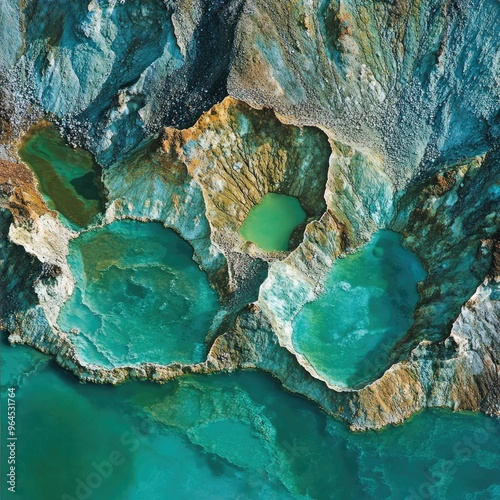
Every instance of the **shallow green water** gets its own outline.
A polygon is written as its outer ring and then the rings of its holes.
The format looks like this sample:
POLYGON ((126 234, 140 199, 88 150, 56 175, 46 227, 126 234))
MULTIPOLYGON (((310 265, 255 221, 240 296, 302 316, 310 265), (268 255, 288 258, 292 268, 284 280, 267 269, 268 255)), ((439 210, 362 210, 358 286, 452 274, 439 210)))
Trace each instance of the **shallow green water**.
POLYGON ((315 301, 307 304, 295 318, 293 340, 296 349, 305 355, 319 373, 338 385, 351 387, 364 382, 377 375, 387 361, 387 354, 394 345, 406 332, 413 322, 413 312, 419 297, 416 284, 425 278, 425 272, 415 255, 401 245, 402 237, 396 233, 384 230, 375 234, 370 242, 356 252, 336 261, 325 281, 323 294, 315 301))
POLYGON ((262 198, 260 202, 251 209, 247 217, 239 230, 239 234, 246 240, 254 243, 265 251, 284 251, 288 250, 290 237, 295 227, 306 220, 306 214, 297 198, 285 195, 273 193, 268 193, 262 198))
POLYGON ((171 230, 158 223, 146 223, 124 220, 84 233, 71 242, 68 261, 77 282, 74 293, 62 308, 58 321, 62 329, 68 332, 76 329, 79 333, 70 335, 81 356, 85 361, 109 367, 146 362, 168 363, 173 361, 189 363, 203 360, 207 351, 203 342, 218 307, 217 295, 210 287, 206 276, 192 259, 193 253, 192 247, 171 230))
POLYGON ((38 178, 41 190, 49 207, 59 212, 70 225, 74 225, 79 228, 86 227, 96 215, 103 210, 104 204, 102 193, 102 188, 99 184, 99 174, 98 167, 90 153, 80 148, 72 148, 65 143, 55 127, 47 125, 35 129, 24 138, 23 144, 19 151, 20 158, 28 164, 38 178))
MULTIPOLYGON (((92 500, 192 499, 275 499, 298 498, 329 499, 402 498, 483 499, 499 498, 500 492, 500 423, 481 414, 453 414, 447 411, 428 411, 416 416, 402 426, 375 432, 355 434, 303 398, 283 391, 276 381, 264 373, 253 372, 202 377, 189 377, 161 386, 149 383, 130 383, 117 387, 80 384, 46 357, 29 348, 2 345, 2 404, 6 394, 5 387, 16 386, 17 422, 17 498, 23 500, 71 500, 89 492, 92 500)), ((2 478, 5 477, 6 456, 2 453, 2 478)), ((2 480, 2 493, 7 484, 2 480)))

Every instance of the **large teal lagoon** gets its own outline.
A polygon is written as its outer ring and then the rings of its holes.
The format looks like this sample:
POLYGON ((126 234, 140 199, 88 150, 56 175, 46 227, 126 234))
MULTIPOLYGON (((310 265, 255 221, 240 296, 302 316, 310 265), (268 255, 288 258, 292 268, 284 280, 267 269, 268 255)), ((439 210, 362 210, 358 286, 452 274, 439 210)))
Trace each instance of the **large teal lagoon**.
POLYGON ((166 364, 173 362, 189 363, 202 361, 207 353, 204 340, 218 307, 217 294, 210 286, 206 275, 194 261, 192 247, 173 231, 165 228, 159 223, 145 223, 129 220, 122 220, 83 233, 71 242, 68 261, 76 280, 75 290, 60 312, 58 323, 69 335, 83 361, 108 368, 151 362, 166 364))
POLYGON ((416 255, 401 245, 402 236, 386 229, 376 233, 369 242, 354 253, 336 261, 325 280, 323 293, 314 301, 306 304, 295 318, 293 338, 294 345, 298 352, 304 354, 318 372, 331 382, 341 387, 353 387, 362 384, 379 375, 388 359, 388 355, 398 339, 402 338, 413 322, 413 313, 418 300, 417 283, 425 278, 426 274, 416 255))
MULTIPOLYGON (((92 500, 189 499, 282 499, 297 498, 330 499, 347 498, 436 499, 492 499, 500 496, 500 422, 480 414, 433 410, 420 413, 401 426, 387 428, 379 432, 351 433, 344 424, 333 419, 308 400, 284 391, 276 380, 264 373, 251 372, 203 376, 189 376, 162 386, 146 382, 128 383, 117 387, 82 384, 48 358, 28 347, 7 345, 4 340, 2 346, 2 414, 4 419, 6 387, 16 387, 17 421, 17 488, 15 497, 24 500, 44 500, 84 498, 87 493, 92 500)), ((2 453, 2 477, 5 478, 6 455, 2 453)), ((7 484, 2 480, 2 493, 7 484)))

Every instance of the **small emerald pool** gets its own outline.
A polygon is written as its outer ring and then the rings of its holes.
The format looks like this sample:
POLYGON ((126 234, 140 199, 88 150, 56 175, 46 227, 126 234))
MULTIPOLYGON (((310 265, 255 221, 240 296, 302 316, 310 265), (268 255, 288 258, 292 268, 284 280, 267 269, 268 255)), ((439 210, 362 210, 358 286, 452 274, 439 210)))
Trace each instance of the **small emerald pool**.
POLYGON ((218 308, 218 299, 208 282, 206 275, 193 260, 193 248, 173 231, 165 228, 159 223, 144 223, 136 221, 125 220, 83 233, 71 242, 68 260, 76 280, 74 293, 62 308, 58 320, 59 326, 66 331, 77 349, 80 359, 109 368, 151 362, 166 364, 171 362, 192 363, 204 360, 206 353, 204 339, 218 308))
POLYGON ((289 240, 292 233, 297 226, 306 220, 306 213, 301 206, 297 198, 281 194, 269 193, 263 197, 259 203, 252 208, 239 230, 239 234, 247 241, 252 242, 265 251, 287 251, 289 247, 289 240))
POLYGON ((18 155, 34 172, 39 182, 40 189, 49 208, 57 211, 62 215, 64 220, 69 222, 70 227, 82 228, 87 227, 95 216, 103 211, 104 201, 99 176, 99 168, 89 152, 81 148, 73 148, 65 143, 56 127, 50 124, 44 124, 35 127, 25 135, 18 155))
POLYGON ((356 387, 379 375, 388 360, 388 354, 398 340, 402 338, 413 322, 413 313, 418 300, 417 283, 425 278, 426 274, 416 255, 402 245, 402 236, 389 230, 382 230, 374 234, 371 241, 354 253, 336 261, 326 278, 323 293, 316 300, 305 305, 295 318, 293 340, 295 349, 304 355, 319 373, 332 383, 342 387, 356 387))

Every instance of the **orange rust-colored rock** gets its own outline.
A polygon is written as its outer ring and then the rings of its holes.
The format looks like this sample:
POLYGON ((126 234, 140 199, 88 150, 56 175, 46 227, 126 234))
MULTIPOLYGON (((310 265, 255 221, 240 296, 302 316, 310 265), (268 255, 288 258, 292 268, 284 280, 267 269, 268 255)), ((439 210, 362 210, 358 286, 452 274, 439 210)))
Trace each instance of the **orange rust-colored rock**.
POLYGON ((16 162, 4 160, 0 160, 0 206, 9 209, 18 222, 29 224, 32 219, 36 219, 42 215, 48 213, 55 217, 55 212, 49 210, 37 189, 35 176, 26 165, 16 162))

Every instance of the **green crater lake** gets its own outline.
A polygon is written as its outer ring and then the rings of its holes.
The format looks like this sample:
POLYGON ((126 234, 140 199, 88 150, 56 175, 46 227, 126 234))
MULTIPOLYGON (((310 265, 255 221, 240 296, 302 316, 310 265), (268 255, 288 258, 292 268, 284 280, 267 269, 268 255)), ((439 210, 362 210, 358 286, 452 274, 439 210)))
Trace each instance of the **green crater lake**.
POLYGON ((259 203, 252 208, 239 230, 239 234, 247 241, 252 242, 265 251, 287 251, 289 247, 289 239, 294 229, 300 224, 306 220, 306 214, 297 198, 285 195, 273 193, 268 193, 263 197, 259 203))
POLYGON ((19 151, 19 156, 33 171, 38 179, 41 192, 46 202, 50 208, 59 212, 70 227, 77 229, 87 227, 95 216, 103 211, 104 205, 102 190, 99 179, 100 171, 91 154, 82 148, 73 148, 65 143, 54 125, 44 125, 33 128, 24 138, 22 146, 19 151))
POLYGON ((371 241, 353 253, 336 261, 324 282, 324 291, 316 300, 305 305, 295 318, 293 338, 294 347, 307 358, 317 371, 329 381, 341 387, 354 387, 367 382, 380 373, 387 363, 388 354, 398 340, 402 338, 413 322, 413 313, 418 300, 417 283, 425 278, 426 274, 417 257, 401 244, 402 238, 399 234, 385 230, 374 233, 371 241))
MULTIPOLYGON (((2 337, 2 411, 5 419, 7 387, 16 388, 16 463, 17 487, 12 497, 21 500, 70 500, 88 498, 92 500, 239 499, 393 499, 491 499, 500 497, 500 421, 484 415, 433 410, 420 413, 401 426, 387 428, 379 432, 351 433, 346 426, 330 417, 306 399, 284 391, 275 379, 264 373, 254 372, 185 377, 162 385, 134 382, 115 387, 81 383, 58 367, 46 356, 28 347, 7 345, 2 337)), ((2 453, 2 492, 6 491, 7 453, 2 453)))
POLYGON ((159 224, 124 220, 83 233, 71 242, 68 261, 76 280, 74 293, 62 308, 58 320, 60 327, 68 332, 83 361, 109 367, 138 364, 144 362, 170 363, 175 361, 184 363, 201 362, 206 354, 204 340, 218 307, 217 296, 208 283, 206 275, 193 260, 193 248, 173 231, 159 224))

